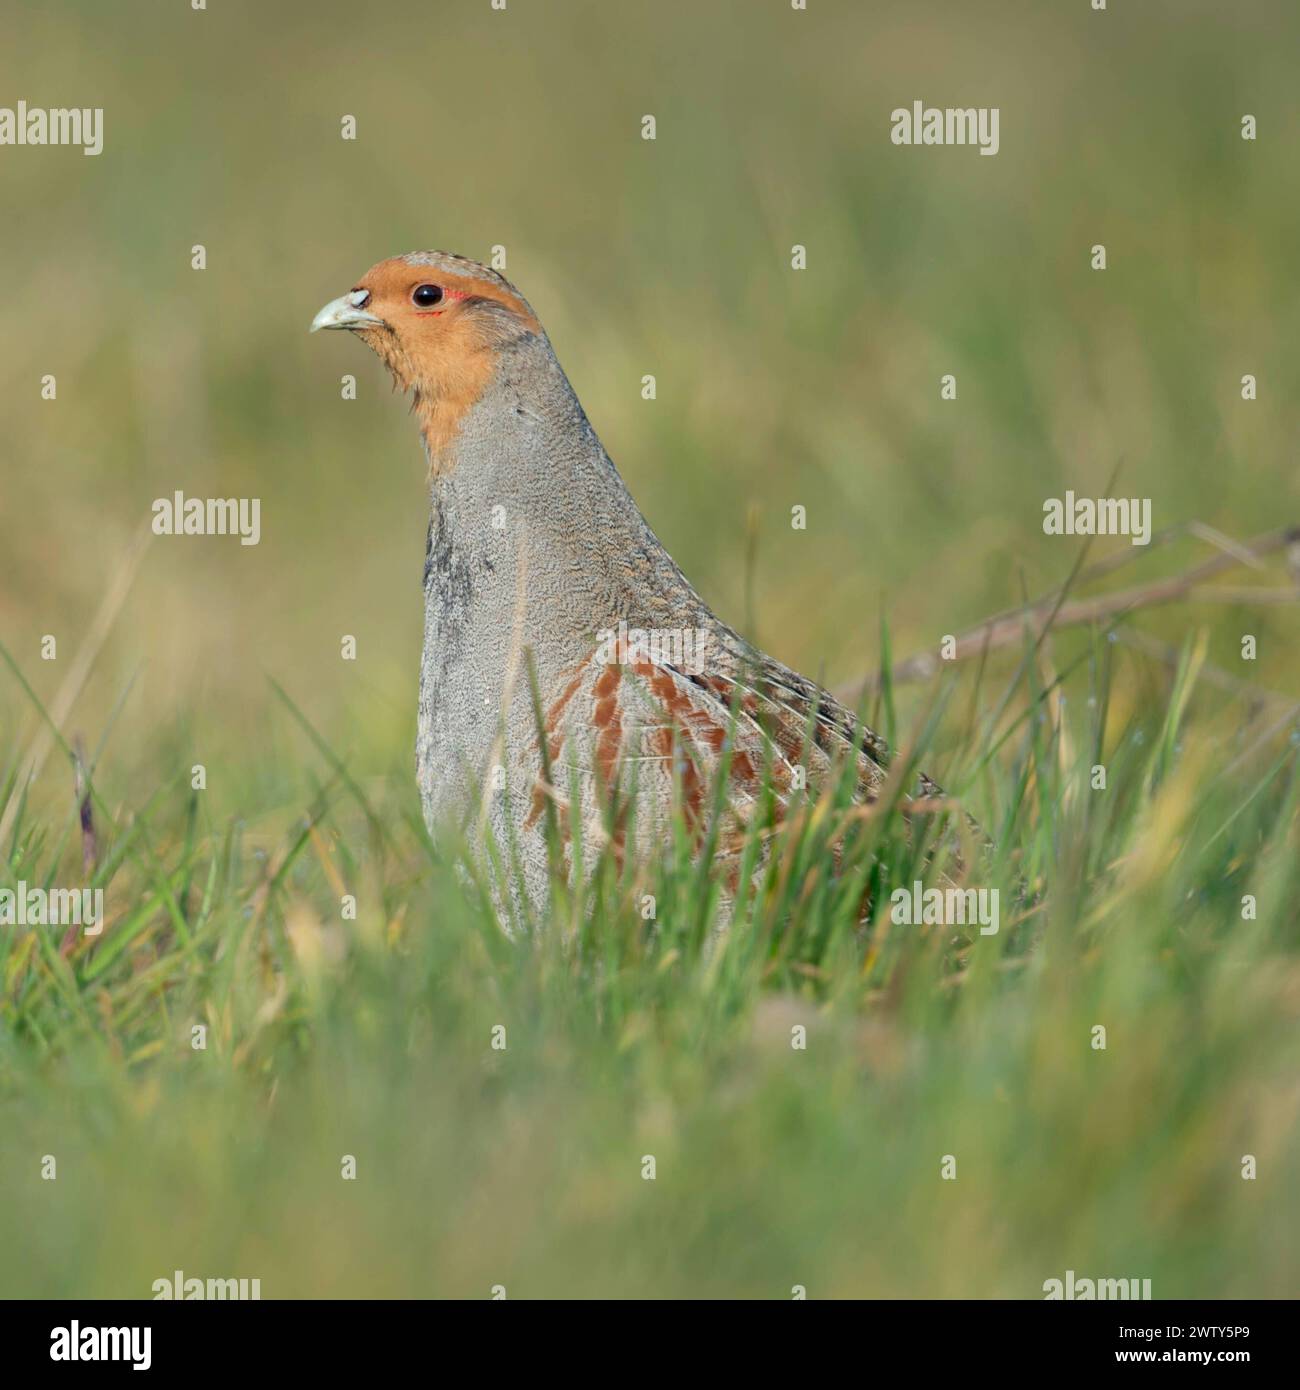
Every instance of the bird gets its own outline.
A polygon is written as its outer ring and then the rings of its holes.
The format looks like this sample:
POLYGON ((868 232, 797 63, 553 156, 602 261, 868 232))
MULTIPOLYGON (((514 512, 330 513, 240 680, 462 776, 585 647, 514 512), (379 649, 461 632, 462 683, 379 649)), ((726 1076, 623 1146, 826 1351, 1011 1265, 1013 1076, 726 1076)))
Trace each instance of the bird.
MULTIPOLYGON (((430 511, 423 570, 424 626, 418 697, 416 776, 425 820, 434 836, 448 820, 477 825, 519 868, 511 892, 545 903, 554 869, 549 836, 558 831, 569 873, 587 870, 594 854, 654 850, 675 815, 699 853, 737 861, 749 827, 765 806, 781 812, 851 763, 855 800, 879 798, 891 756, 887 742, 822 687, 759 650, 713 613, 654 534, 598 437, 529 302, 498 270, 451 252, 420 251, 383 259, 316 314, 310 330, 347 330, 373 350, 411 401, 427 465, 430 511)), ((940 787, 921 774, 916 796, 942 798, 940 787)))

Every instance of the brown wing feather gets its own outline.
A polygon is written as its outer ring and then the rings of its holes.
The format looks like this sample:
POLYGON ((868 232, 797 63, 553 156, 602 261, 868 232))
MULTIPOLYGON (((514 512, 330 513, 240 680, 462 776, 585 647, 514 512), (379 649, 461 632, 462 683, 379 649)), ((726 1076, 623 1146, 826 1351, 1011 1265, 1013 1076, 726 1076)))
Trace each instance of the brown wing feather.
MULTIPOLYGON (((544 713, 544 728, 552 775, 563 788, 563 766, 574 766, 605 792, 632 784, 662 805, 678 799, 690 830, 702 837, 708 801, 725 760, 727 768, 726 802, 741 822, 767 788, 775 798, 779 815, 801 785, 815 790, 836 763, 857 753, 860 799, 874 799, 883 774, 873 754, 888 756, 883 743, 819 688, 770 661, 757 662, 751 678, 739 669, 695 674, 644 657, 624 664, 598 661, 594 652, 571 669, 544 713)), ((540 777, 525 824, 532 826, 544 811, 546 793, 540 777)))

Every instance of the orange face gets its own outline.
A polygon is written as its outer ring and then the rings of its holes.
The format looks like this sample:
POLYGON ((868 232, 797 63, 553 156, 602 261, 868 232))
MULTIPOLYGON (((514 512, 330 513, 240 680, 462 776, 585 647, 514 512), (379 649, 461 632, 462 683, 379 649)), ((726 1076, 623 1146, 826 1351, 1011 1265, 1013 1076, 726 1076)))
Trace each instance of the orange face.
POLYGON ((313 322, 312 331, 323 328, 346 329, 359 335, 388 366, 398 387, 414 393, 414 404, 434 464, 455 436, 464 417, 491 379, 501 347, 527 334, 541 334, 541 327, 527 304, 500 275, 477 263, 443 253, 429 252, 387 259, 372 267, 347 294, 324 306, 313 322))

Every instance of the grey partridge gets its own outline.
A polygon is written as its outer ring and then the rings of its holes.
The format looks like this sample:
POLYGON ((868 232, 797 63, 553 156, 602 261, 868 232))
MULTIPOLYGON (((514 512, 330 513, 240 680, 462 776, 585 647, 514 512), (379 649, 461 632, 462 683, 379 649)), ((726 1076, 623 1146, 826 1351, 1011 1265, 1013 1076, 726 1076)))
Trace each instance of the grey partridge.
MULTIPOLYGON (((715 804, 724 805, 728 832, 712 840, 717 854, 734 853, 767 787, 778 809, 806 789, 815 793, 833 768, 855 759, 858 797, 875 798, 889 754, 885 742, 819 686, 757 650, 712 614, 652 532, 598 438, 530 305, 500 273, 460 256, 430 250, 383 260, 317 314, 311 329, 346 329, 360 337, 387 365, 397 386, 411 394, 429 469, 431 508, 424 569, 425 622, 418 709, 417 774, 425 817, 432 830, 447 816, 478 816, 503 848, 516 843, 526 890, 535 903, 548 893, 547 800, 571 833, 574 816, 583 816, 583 845, 621 844, 622 822, 611 819, 610 806, 632 801, 635 844, 642 849, 662 838, 673 810, 701 843, 715 804), (725 796, 715 803, 712 789, 725 768, 725 796)), ((922 777, 922 795, 939 791, 922 777)))

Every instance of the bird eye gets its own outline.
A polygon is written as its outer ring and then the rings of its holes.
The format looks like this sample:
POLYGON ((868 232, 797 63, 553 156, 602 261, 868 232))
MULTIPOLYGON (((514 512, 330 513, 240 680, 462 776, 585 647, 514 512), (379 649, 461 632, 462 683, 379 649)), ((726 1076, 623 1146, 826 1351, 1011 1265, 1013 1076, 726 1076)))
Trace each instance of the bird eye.
POLYGON ((412 294, 412 300, 415 305, 425 308, 438 304, 443 298, 444 293, 441 287, 431 284, 422 284, 415 289, 412 294))

